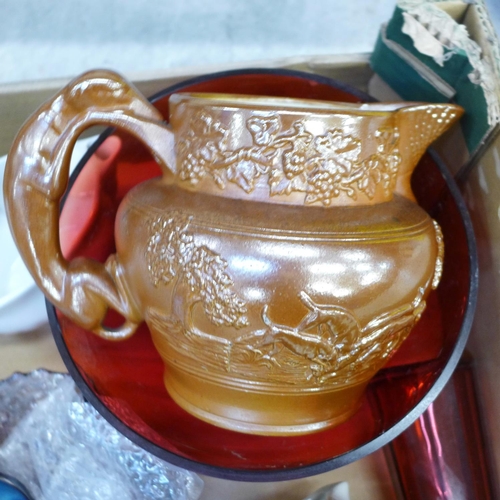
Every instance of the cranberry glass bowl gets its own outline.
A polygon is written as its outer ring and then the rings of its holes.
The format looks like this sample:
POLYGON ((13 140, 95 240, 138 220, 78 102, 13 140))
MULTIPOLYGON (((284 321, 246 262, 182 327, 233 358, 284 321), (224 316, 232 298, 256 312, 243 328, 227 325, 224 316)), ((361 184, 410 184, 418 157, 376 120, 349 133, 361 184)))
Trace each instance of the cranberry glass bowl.
MULTIPOLYGON (((413 189, 419 203, 442 227, 446 252, 442 279, 438 288, 429 297, 424 315, 398 352, 370 383, 359 409, 349 420, 339 426, 309 435, 286 437, 248 435, 219 428, 199 420, 184 411, 170 398, 163 384, 163 363, 154 347, 145 323, 129 340, 111 343, 75 325, 47 303, 48 314, 55 341, 70 373, 88 401, 116 428, 138 445, 165 460, 182 467, 208 475, 235 480, 276 481, 308 476, 334 469, 361 458, 386 444, 414 422, 437 396, 450 377, 462 354, 471 326, 477 295, 477 260, 472 227, 464 202, 452 178, 435 154, 426 153, 413 175, 413 189)), ((103 261, 114 251, 114 220, 118 205, 128 191, 138 183, 161 173, 150 153, 135 139, 119 131, 107 130, 96 142, 81 161, 72 176, 66 199, 71 200, 72 212, 78 215, 69 233, 61 232, 62 246, 69 249, 68 257, 84 256, 103 261), (92 172, 84 172, 87 164, 97 149, 110 135, 119 139, 119 152, 106 170, 95 175, 94 190, 83 197, 75 189, 75 181, 83 172, 92 179, 92 172)), ((216 92, 293 97, 352 102, 373 101, 366 94, 325 77, 288 70, 246 70, 212 74, 177 84, 152 97, 151 101, 168 120, 168 96, 175 92, 216 92)), ((110 313, 109 324, 120 320, 110 313)))

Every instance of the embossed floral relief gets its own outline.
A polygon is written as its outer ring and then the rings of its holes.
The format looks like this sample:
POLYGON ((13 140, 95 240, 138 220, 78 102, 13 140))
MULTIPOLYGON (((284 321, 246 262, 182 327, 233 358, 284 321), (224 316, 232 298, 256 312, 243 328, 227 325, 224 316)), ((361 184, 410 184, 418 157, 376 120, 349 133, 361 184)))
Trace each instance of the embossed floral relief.
MULTIPOLYGON (((395 309, 386 311, 364 325, 360 323, 353 311, 333 303, 318 303, 304 291, 299 293, 299 297, 307 312, 296 326, 274 322, 272 308, 267 304, 261 305, 260 318, 254 314, 251 325, 248 316, 248 304, 236 293, 233 280, 227 271, 228 263, 223 257, 204 245, 198 245, 189 230, 193 218, 174 211, 148 221, 149 233, 146 249, 146 260, 150 278, 154 286, 172 286, 171 302, 162 311, 149 309, 148 322, 167 339, 168 348, 176 353, 175 358, 178 365, 184 357, 222 377, 229 375, 257 380, 289 384, 304 383, 313 387, 342 385, 362 380, 387 360, 403 341, 420 317, 425 307, 424 297, 428 289, 437 285, 441 271, 443 251, 439 226, 434 225, 439 247, 434 276, 423 287, 419 288, 413 301, 395 309), (220 337, 201 330, 196 326, 194 307, 198 304, 213 325, 244 330, 232 338, 220 337), (182 314, 176 314, 174 304, 182 303, 182 314)), ((343 142, 345 146, 356 148, 349 142, 343 142)), ((259 140, 268 141, 264 134, 259 140)))
POLYGON ((195 185, 207 175, 223 190, 230 181, 248 193, 253 191, 259 178, 266 176, 270 195, 287 195, 293 192, 304 192, 306 204, 319 202, 326 206, 343 193, 355 200, 360 192, 370 199, 374 197, 377 186, 381 186, 384 193, 389 196, 394 186, 401 158, 398 150, 399 134, 397 128, 379 128, 374 134, 377 148, 375 153, 365 158, 361 158, 361 139, 349 134, 338 128, 329 129, 324 135, 315 136, 306 129, 306 120, 296 120, 287 131, 283 129, 279 114, 250 117, 245 124, 252 139, 252 145, 233 150, 229 147, 228 130, 216 119, 206 111, 201 111, 190 120, 189 128, 177 145, 177 151, 180 179, 195 185))
POLYGON ((196 245, 193 237, 188 230, 192 218, 177 213, 173 213, 168 216, 161 216, 149 221, 149 231, 150 235, 146 250, 146 260, 150 277, 155 287, 172 283, 175 287, 174 298, 177 291, 182 290, 187 317, 196 304, 200 302, 209 320, 219 326, 228 326, 240 328, 248 324, 246 305, 244 301, 235 294, 231 277, 225 271, 228 264, 222 257, 203 245, 196 245))
MULTIPOLYGON (((150 310, 148 320, 156 330, 166 337, 169 348, 177 352, 176 362, 183 358, 194 360, 200 365, 224 376, 231 374, 263 381, 270 380, 285 384, 306 383, 314 387, 350 383, 363 379, 366 373, 378 369, 379 364, 389 357, 402 342, 420 316, 425 306, 424 296, 431 283, 420 289, 412 302, 395 310, 385 312, 365 325, 361 325, 353 312, 336 304, 319 304, 303 290, 298 297, 308 311, 297 325, 280 324, 273 321, 273 313, 269 305, 263 305, 259 320, 248 321, 246 302, 235 293, 233 280, 227 271, 228 264, 223 257, 204 245, 198 245, 189 231, 192 218, 176 212, 149 220, 149 237, 146 248, 146 260, 150 277, 154 286, 172 286, 171 304, 165 304, 164 311, 150 310), (194 307, 200 304, 204 313, 214 325, 245 330, 232 339, 218 337, 200 330, 193 319, 194 307), (181 300, 183 315, 177 316, 174 303, 181 300)), ((263 135, 262 140, 270 140, 263 135)))
POLYGON ((437 222, 433 220, 433 224, 438 251, 435 264, 435 268, 432 283, 432 288, 436 289, 441 279, 443 271, 444 261, 444 250, 445 252, 444 243, 444 237, 441 228, 437 222))

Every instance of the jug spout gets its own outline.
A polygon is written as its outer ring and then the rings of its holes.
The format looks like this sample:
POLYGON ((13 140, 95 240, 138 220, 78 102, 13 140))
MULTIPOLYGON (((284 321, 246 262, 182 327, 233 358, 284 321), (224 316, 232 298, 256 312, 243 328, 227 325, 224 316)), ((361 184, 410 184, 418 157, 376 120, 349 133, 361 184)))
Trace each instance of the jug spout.
POLYGON ((464 111, 460 106, 448 103, 442 104, 424 104, 412 105, 399 109, 396 113, 396 118, 400 135, 399 139, 401 163, 396 185, 395 192, 410 199, 415 200, 410 183, 412 173, 418 162, 428 147, 460 118, 464 111))

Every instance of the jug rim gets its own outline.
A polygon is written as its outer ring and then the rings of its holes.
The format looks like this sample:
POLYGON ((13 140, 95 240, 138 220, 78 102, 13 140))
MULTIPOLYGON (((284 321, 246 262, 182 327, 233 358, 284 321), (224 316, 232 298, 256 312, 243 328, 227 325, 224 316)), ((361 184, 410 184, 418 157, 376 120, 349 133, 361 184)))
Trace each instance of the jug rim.
POLYGON ((379 116, 388 115, 404 108, 413 108, 421 106, 426 106, 430 103, 413 101, 369 102, 354 103, 290 97, 260 96, 260 95, 207 92, 175 92, 169 98, 169 103, 177 105, 186 102, 190 104, 211 107, 227 107, 239 109, 257 108, 282 112, 304 112, 324 114, 346 114, 360 116, 379 116))

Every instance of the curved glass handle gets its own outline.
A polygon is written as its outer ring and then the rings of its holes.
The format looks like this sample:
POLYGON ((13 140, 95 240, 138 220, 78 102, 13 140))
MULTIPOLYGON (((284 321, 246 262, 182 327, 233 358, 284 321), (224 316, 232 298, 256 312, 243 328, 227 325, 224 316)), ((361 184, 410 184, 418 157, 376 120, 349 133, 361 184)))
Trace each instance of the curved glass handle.
POLYGON ((105 338, 118 340, 130 336, 142 320, 139 313, 133 308, 120 283, 120 271, 113 259, 105 265, 89 259, 79 258, 67 262, 62 255, 59 240, 59 204, 67 185, 72 149, 78 137, 84 129, 97 124, 118 127, 137 137, 150 149, 165 173, 173 170, 173 134, 163 121, 162 115, 129 83, 117 74, 107 71, 92 71, 81 76, 71 82, 59 93, 44 105, 26 122, 13 143, 7 161, 4 180, 4 195, 7 214, 13 236, 22 257, 38 285, 53 304, 77 324, 105 338), (109 306, 125 316, 125 322, 119 329, 111 330, 101 325, 109 306))

